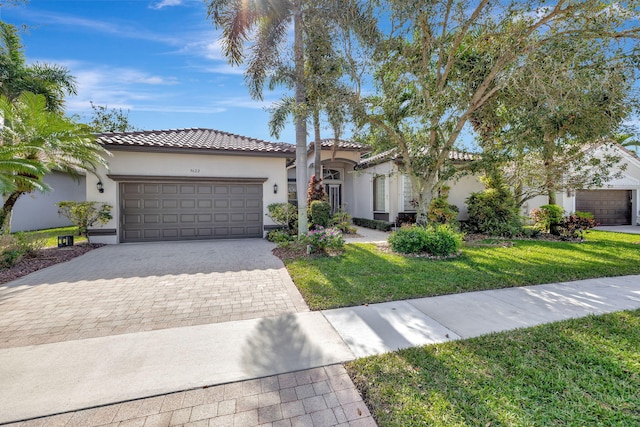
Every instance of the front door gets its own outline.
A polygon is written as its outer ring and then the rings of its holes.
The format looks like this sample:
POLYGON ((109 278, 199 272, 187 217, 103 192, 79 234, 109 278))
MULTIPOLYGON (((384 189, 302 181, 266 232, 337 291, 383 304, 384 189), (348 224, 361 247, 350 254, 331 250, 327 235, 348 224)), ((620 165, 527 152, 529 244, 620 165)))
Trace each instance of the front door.
POLYGON ((329 202, 331 206, 331 213, 332 215, 341 210, 341 184, 328 184, 324 187, 328 195, 329 202))

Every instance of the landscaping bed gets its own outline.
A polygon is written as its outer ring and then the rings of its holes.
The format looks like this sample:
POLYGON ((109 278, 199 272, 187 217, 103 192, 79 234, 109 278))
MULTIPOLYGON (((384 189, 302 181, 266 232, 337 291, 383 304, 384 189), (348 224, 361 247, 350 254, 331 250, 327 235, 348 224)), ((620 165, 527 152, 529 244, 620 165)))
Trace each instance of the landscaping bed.
POLYGON ((504 426, 509 425, 556 426, 623 426, 640 425, 640 365, 637 358, 640 353, 640 310, 636 310, 571 320, 476 338, 404 350, 349 362, 346 368, 380 427, 393 426, 504 426))
POLYGON ((53 247, 38 250, 32 255, 21 259, 11 267, 0 270, 0 284, 6 283, 41 269, 60 263, 64 262, 84 254, 96 248, 103 246, 102 244, 94 244, 83 243, 61 248, 53 247))

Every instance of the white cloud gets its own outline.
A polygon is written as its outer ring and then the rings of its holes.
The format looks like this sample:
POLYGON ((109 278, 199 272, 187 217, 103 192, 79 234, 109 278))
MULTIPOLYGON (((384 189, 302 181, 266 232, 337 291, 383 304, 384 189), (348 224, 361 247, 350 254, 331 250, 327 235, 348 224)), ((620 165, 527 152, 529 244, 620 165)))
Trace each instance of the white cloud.
POLYGON ((158 2, 151 5, 150 6, 151 10, 152 9, 158 10, 166 7, 178 6, 183 4, 183 0, 162 0, 158 2))

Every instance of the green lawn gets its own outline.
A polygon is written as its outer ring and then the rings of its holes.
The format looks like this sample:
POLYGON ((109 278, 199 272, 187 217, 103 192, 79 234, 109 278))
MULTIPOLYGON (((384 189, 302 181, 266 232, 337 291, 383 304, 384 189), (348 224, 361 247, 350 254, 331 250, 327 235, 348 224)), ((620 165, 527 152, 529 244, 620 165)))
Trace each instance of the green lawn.
POLYGON ((383 355, 356 360, 347 364, 347 368, 380 426, 640 426, 640 310, 636 310, 561 322, 537 327, 437 345, 409 349, 383 355))
POLYGON ((24 232, 25 235, 31 238, 36 239, 44 239, 45 241, 44 247, 50 247, 57 246, 57 237, 61 235, 74 235, 74 243, 83 242, 87 240, 86 237, 78 236, 78 227, 74 226, 69 227, 56 228, 33 231, 24 232))
POLYGON ((419 297, 556 282, 599 277, 633 274, 640 274, 640 235, 590 231, 587 242, 579 243, 539 241, 516 241, 512 247, 487 246, 464 246, 462 256, 449 260, 432 260, 421 258, 410 258, 379 251, 373 244, 348 244, 343 256, 287 260, 286 265, 293 280, 312 309, 323 309, 419 297))

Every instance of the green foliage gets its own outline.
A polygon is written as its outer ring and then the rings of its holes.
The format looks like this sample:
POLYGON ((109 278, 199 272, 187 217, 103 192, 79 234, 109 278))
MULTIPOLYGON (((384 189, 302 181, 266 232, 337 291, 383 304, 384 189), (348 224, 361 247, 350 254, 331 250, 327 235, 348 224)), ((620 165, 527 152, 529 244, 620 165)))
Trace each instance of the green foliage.
POLYGON ((354 225, 382 231, 390 231, 393 225, 393 224, 385 221, 354 217, 352 220, 354 225))
POLYGON ((328 227, 331 219, 331 207, 329 203, 324 201, 317 200, 310 202, 310 216, 309 221, 311 225, 311 228, 328 227))
POLYGON ((87 236, 87 228, 97 223, 104 224, 112 219, 111 211, 112 207, 110 204, 86 201, 82 202, 72 201, 62 201, 56 204, 59 208, 58 213, 67 218, 78 227, 78 233, 82 236, 87 236))
POLYGON ((500 185, 495 188, 488 188, 482 192, 477 193, 473 193, 467 198, 466 202, 468 206, 469 218, 467 223, 470 231, 480 233, 496 236, 513 236, 517 235, 521 232, 522 228, 521 220, 517 203, 513 195, 505 186, 500 185))
POLYGON ((448 224, 456 226, 458 225, 457 216, 458 218, 459 208, 455 205, 450 204, 448 200, 448 187, 443 187, 441 196, 433 199, 430 204, 429 209, 427 214, 427 218, 430 223, 441 224, 448 224))
POLYGON ((449 226, 445 225, 436 227, 423 227, 415 225, 403 227, 390 235, 388 241, 392 249, 396 252, 408 254, 412 254, 427 253, 434 256, 449 256, 457 253, 462 245, 462 234, 455 231, 449 226))
POLYGON ((279 245, 283 243, 288 242, 295 240, 295 236, 291 234, 289 230, 276 229, 274 230, 270 230, 267 234, 266 239, 271 242, 275 243, 279 245))
POLYGON ((560 206, 551 204, 542 206, 539 208, 535 208, 530 211, 530 217, 533 222, 535 227, 545 232, 552 232, 552 234, 557 234, 557 226, 562 219, 565 210, 560 206))
POLYGON ((320 226, 314 230, 309 231, 304 237, 303 241, 308 244, 311 252, 314 253, 324 253, 335 254, 343 251, 345 242, 342 233, 336 228, 325 228, 320 226))
POLYGON ((89 125, 96 133, 123 132, 134 131, 135 127, 129 122, 129 111, 125 112, 121 109, 110 109, 105 106, 96 105, 92 102, 90 102, 93 113, 89 125))
POLYGON ((267 214, 275 223, 284 227, 288 230, 295 231, 297 230, 298 213, 296 206, 290 203, 274 203, 267 206, 268 214, 267 214))
POLYGON ((336 228, 340 230, 344 234, 355 234, 356 228, 352 226, 352 221, 351 216, 349 213, 342 211, 337 211, 333 216, 331 220, 331 226, 336 228))

